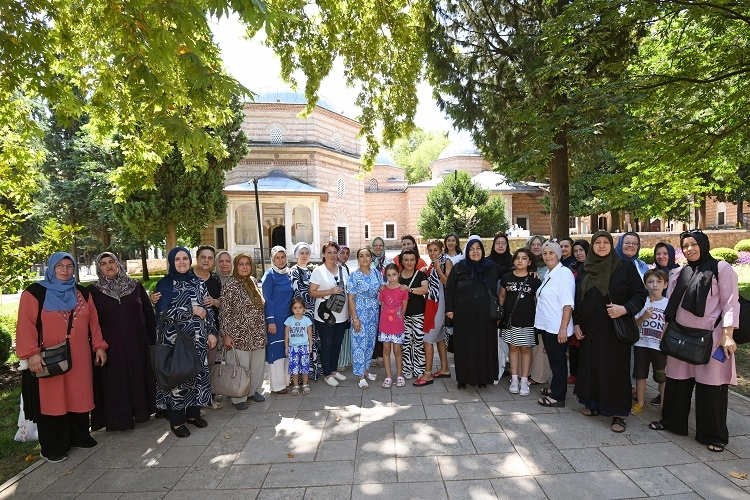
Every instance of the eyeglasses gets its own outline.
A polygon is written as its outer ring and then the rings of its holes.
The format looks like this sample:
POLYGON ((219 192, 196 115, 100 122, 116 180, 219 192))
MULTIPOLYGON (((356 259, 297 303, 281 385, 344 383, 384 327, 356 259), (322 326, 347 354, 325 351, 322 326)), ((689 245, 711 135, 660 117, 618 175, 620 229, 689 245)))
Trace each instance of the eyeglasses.
POLYGON ((639 244, 636 242, 623 242, 622 246, 636 246, 639 244))
POLYGON ((64 265, 66 264, 58 264, 53 267, 57 270, 72 270, 74 269, 74 265, 72 264, 64 265))

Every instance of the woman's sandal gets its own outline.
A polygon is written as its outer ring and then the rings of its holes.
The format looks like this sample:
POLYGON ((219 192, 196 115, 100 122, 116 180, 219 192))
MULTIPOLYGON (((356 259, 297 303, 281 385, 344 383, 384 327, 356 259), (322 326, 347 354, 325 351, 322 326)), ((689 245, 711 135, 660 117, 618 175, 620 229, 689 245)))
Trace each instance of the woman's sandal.
POLYGON ((209 405, 204 408, 207 408, 215 410, 219 410, 223 408, 223 404, 219 402, 213 402, 212 405, 209 405))
POLYGON ((653 421, 648 425, 649 429, 657 431, 662 431, 666 429, 664 425, 659 421, 653 421))
POLYGON ((584 416, 591 417, 599 416, 600 415, 600 411, 596 409, 590 408, 592 409, 584 409, 583 412, 582 412, 584 416))
POLYGON ((392 384, 392 380, 390 377, 386 377, 383 382, 382 387, 388 389, 390 388, 392 384))
POLYGON ((542 396, 551 396, 552 394, 552 392, 550 388, 542 388, 540 392, 542 396))
POLYGON ((298 385, 294 385, 291 391, 291 395, 294 396, 298 396, 300 393, 300 386, 298 385))
POLYGON ((362 378, 364 379, 360 379, 358 383, 358 387, 363 390, 365 390, 369 388, 369 385, 366 379, 362 378))
POLYGON ((565 402, 564 400, 556 401, 552 400, 552 399, 546 396, 538 400, 538 404, 545 407, 565 407, 565 402))
POLYGON ((612 423, 611 426, 611 430, 616 433, 621 433, 625 431, 627 423, 626 420, 620 417, 613 417, 612 423))
POLYGON ((716 443, 717 444, 709 444, 707 445, 707 449, 712 452, 723 452, 724 450, 724 446, 725 445, 716 443))
POLYGON ((309 384, 303 384, 302 387, 302 391, 303 395, 307 395, 310 394, 310 388, 309 384))

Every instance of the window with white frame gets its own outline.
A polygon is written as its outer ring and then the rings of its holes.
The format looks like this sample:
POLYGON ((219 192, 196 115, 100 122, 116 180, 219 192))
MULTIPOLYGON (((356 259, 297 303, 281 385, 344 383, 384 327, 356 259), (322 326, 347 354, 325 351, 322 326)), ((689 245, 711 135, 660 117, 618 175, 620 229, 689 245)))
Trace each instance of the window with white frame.
POLYGON ((384 225, 384 239, 389 240, 396 240, 396 222, 385 222, 384 225))
POLYGON ((721 226, 726 224, 726 204, 722 202, 718 204, 717 209, 717 225, 721 226))

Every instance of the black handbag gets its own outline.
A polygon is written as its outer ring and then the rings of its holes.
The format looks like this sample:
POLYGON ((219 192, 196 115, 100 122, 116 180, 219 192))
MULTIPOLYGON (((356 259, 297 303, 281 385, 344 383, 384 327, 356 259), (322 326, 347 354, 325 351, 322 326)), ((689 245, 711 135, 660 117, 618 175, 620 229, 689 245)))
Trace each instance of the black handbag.
POLYGON ((74 310, 70 310, 66 338, 63 342, 51 347, 44 347, 42 335, 41 322, 38 322, 38 344, 40 348, 40 354, 44 362, 42 373, 31 372, 34 377, 39 378, 48 378, 66 373, 72 369, 72 362, 70 348, 70 333, 71 333, 74 310))
MULTIPOLYGON (((346 297, 344 293, 338 294, 333 294, 328 297, 325 302, 328 310, 334 313, 340 313, 343 309, 346 301, 346 297)), ((342 274, 340 266, 338 270, 341 285, 343 289, 344 285, 342 274)), ((338 286, 339 281, 337 281, 338 286)))
POLYGON ((663 353, 680 360, 696 365, 707 364, 711 357, 713 344, 712 335, 712 330, 687 327, 679 324, 674 320, 669 322, 660 342, 660 348, 663 353))
POLYGON ((192 338, 177 329, 174 345, 170 346, 163 344, 164 313, 163 312, 157 330, 161 337, 150 349, 152 367, 155 375, 157 384, 163 389, 168 390, 196 376, 204 368, 192 338))
MULTIPOLYGON (((633 345, 640 340, 640 332, 634 317, 630 315, 626 312, 626 314, 616 318, 612 318, 615 335, 618 341, 627 344, 633 345)), ((613 303, 608 292, 607 299, 610 304, 613 303)))
POLYGON ((504 318, 504 311, 503 306, 499 304, 496 297, 488 290, 486 289, 490 303, 489 306, 489 316, 491 320, 498 322, 502 322, 504 318))

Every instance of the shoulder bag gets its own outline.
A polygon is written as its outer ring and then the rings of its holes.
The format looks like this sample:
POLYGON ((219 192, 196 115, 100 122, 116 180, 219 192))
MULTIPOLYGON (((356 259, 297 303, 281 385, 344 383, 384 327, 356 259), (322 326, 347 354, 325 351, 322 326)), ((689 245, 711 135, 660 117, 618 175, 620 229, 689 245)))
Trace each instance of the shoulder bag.
POLYGON ((72 369, 72 362, 70 348, 70 333, 71 333, 74 310, 70 310, 69 314, 66 337, 65 341, 51 347, 45 347, 43 342, 41 321, 37 322, 38 338, 38 344, 40 348, 40 354, 44 362, 42 373, 30 372, 35 378, 48 378, 66 373, 72 369))
POLYGON ((157 383, 162 389, 169 390, 194 377, 204 368, 192 338, 176 329, 175 341, 173 346, 163 344, 165 316, 166 312, 163 312, 157 328, 157 333, 160 337, 155 345, 150 346, 151 362, 157 383))
POLYGON ((235 398, 241 398, 248 395, 251 383, 251 373, 249 368, 240 365, 236 349, 232 348, 230 350, 235 356, 227 358, 227 348, 221 349, 221 362, 212 365, 210 369, 211 377, 211 385, 213 393, 235 398))
MULTIPOLYGON (((326 300, 326 306, 328 310, 334 313, 340 313, 343 309, 346 301, 345 290, 344 293, 334 294, 330 295, 326 300)), ((341 284, 342 289, 345 289, 344 281, 342 275, 341 266, 338 267, 339 281, 341 284)))
MULTIPOLYGON (((633 345, 640 340, 640 332, 634 317, 632 316, 626 311, 626 314, 616 318, 612 318, 615 335, 618 341, 627 344, 633 345)), ((609 303, 613 303, 608 292, 607 297, 609 303)))
POLYGON ((519 292, 517 295, 512 308, 510 312, 506 318, 501 326, 502 328, 507 329, 511 327, 513 313, 520 299, 524 294, 523 288, 527 284, 528 280, 528 273, 522 284, 519 292))
MULTIPOLYGON (((693 364, 698 365, 707 364, 710 360, 712 352, 713 342, 712 338, 713 330, 693 328, 681 325, 675 320, 669 321, 660 343, 660 350, 669 356, 693 364)), ((718 324, 721 317, 719 317, 714 325, 714 329, 718 324)))

